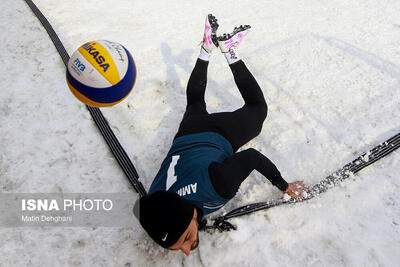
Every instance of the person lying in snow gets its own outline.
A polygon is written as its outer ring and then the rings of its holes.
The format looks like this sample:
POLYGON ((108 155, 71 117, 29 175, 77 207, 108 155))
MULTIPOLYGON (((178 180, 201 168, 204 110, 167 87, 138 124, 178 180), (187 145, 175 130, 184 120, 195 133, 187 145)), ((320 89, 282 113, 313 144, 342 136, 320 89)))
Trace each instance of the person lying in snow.
POLYGON ((305 188, 303 181, 287 183, 282 177, 275 165, 265 156, 256 150, 251 148, 235 153, 239 148, 258 135, 261 131, 263 123, 267 115, 267 105, 260 87, 253 76, 239 57, 236 50, 243 38, 251 30, 249 25, 236 27, 232 33, 219 36, 216 33, 218 26, 216 18, 210 14, 206 17, 204 37, 199 57, 189 79, 187 87, 187 104, 185 113, 171 147, 158 172, 150 188, 148 195, 141 198, 135 203, 134 212, 143 227, 154 241, 163 247, 173 250, 181 250, 187 255, 199 245, 198 226, 203 216, 219 209, 235 196, 241 184, 254 169, 258 171, 274 185, 293 198, 300 198, 305 188), (217 46, 225 56, 233 74, 235 82, 245 102, 244 106, 233 112, 225 112, 209 114, 206 109, 206 104, 204 98, 207 80, 207 69, 211 53, 217 46))

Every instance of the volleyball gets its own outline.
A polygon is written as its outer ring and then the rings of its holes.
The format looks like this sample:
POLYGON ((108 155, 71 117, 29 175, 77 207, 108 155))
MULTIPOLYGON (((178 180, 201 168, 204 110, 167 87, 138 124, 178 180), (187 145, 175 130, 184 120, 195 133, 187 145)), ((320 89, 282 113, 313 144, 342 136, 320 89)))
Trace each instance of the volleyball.
POLYGON ((92 41, 86 43, 81 46, 73 53, 68 62, 66 74, 67 83, 71 91, 80 101, 89 106, 100 107, 111 106, 120 102, 129 95, 135 84, 137 71, 135 63, 132 56, 126 48, 120 44, 104 40, 92 41))

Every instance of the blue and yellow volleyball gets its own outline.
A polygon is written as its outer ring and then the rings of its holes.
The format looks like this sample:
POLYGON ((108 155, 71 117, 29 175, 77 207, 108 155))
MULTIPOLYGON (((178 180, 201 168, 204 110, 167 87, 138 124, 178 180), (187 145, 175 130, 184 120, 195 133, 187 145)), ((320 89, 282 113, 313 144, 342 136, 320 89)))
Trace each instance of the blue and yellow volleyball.
POLYGON ((80 101, 89 106, 100 107, 111 106, 120 102, 129 95, 135 84, 137 71, 135 63, 131 54, 125 47, 118 43, 102 40, 88 42, 79 47, 71 56, 68 63, 66 77, 68 86, 72 92, 80 101))

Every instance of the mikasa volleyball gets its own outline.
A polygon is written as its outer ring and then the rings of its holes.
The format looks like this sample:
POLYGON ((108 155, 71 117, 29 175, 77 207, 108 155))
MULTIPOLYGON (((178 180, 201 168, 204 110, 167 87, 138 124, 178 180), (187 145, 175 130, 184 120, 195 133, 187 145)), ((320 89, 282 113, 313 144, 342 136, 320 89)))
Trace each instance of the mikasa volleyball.
POLYGON ((76 97, 85 104, 96 107, 112 106, 122 101, 130 92, 134 86, 137 72, 135 63, 129 51, 121 44, 104 40, 88 42, 79 47, 72 55, 69 60, 67 70, 66 77, 69 88, 76 97))

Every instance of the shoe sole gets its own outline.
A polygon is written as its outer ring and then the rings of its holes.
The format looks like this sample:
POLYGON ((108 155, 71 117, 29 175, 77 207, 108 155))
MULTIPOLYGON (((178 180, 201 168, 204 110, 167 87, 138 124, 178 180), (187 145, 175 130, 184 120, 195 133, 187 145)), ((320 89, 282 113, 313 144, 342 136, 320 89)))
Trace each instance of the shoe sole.
POLYGON ((218 41, 224 41, 228 40, 237 34, 238 33, 249 29, 252 27, 249 25, 240 25, 239 27, 235 27, 232 33, 227 34, 225 33, 221 36, 218 37, 218 41))
POLYGON ((212 33, 215 34, 219 26, 220 25, 216 22, 218 21, 215 16, 214 16, 211 14, 209 14, 208 17, 209 22, 211 27, 212 33))
POLYGON ((214 16, 211 14, 208 15, 208 20, 210 24, 211 30, 211 37, 212 41, 217 48, 218 46, 218 39, 216 34, 217 28, 218 30, 219 24, 216 22, 218 21, 215 16, 214 16))

